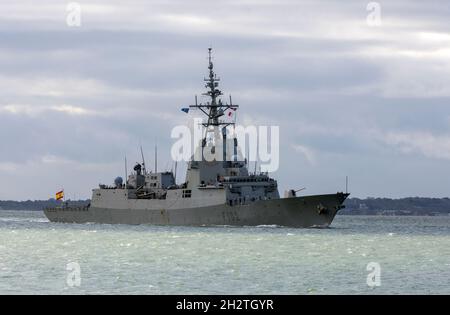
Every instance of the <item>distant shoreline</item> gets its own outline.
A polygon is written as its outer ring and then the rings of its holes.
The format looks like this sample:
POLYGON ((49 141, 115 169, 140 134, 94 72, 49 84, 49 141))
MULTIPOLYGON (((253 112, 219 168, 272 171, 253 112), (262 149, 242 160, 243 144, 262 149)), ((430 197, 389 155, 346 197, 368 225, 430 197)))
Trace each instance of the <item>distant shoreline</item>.
MULTIPOLYGON (((363 199, 357 198, 349 198, 345 203, 346 208, 339 212, 340 215, 358 215, 411 216, 446 216, 450 215, 450 198, 436 198, 414 197, 393 199, 387 198, 367 198, 363 199)), ((53 207, 62 203, 50 198, 49 200, 42 200, 14 201, 12 200, 0 201, 0 210, 17 210, 40 211, 47 207, 53 207)), ((78 200, 74 201, 68 200, 71 205, 84 205, 90 202, 88 198, 87 200, 78 200)))
POLYGON ((437 198, 415 197, 408 197, 406 198, 393 199, 387 198, 367 198, 363 199, 355 198, 349 198, 345 203, 346 208, 340 211, 339 214, 344 215, 379 215, 414 216, 445 216, 450 215, 450 198, 437 198))

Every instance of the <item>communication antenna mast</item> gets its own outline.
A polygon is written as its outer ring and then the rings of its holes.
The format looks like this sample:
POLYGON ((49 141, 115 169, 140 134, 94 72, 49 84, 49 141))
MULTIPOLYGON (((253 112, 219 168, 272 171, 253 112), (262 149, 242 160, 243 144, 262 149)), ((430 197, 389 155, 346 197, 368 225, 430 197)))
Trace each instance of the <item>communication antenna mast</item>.
POLYGON ((348 176, 346 176, 346 194, 348 194, 348 176))
POLYGON ((259 145, 259 141, 257 144, 256 156, 255 160, 254 173, 256 176, 257 169, 258 159, 259 145))
POLYGON ((142 161, 143 171, 145 175, 146 173, 145 160, 143 152, 142 146, 141 144, 140 148, 142 159, 142 161))
POLYGON ((177 162, 179 161, 175 161, 174 177, 175 185, 176 183, 177 169, 177 162))
POLYGON ((127 184, 128 179, 127 170, 127 159, 125 154, 125 162, 124 160, 125 164, 125 187, 127 184))
POLYGON ((214 66, 212 60, 212 48, 208 48, 208 66, 209 74, 208 78, 204 78, 205 84, 207 91, 203 94, 211 99, 204 104, 197 102, 197 97, 195 100, 195 105, 190 105, 189 108, 197 109, 207 116, 207 120, 201 124, 205 127, 205 133, 202 142, 202 147, 205 147, 209 139, 208 135, 213 132, 214 136, 213 139, 222 133, 224 148, 223 153, 224 163, 226 163, 227 152, 226 151, 226 127, 230 125, 235 125, 235 122, 229 122, 219 118, 223 116, 227 110, 237 110, 239 106, 232 103, 231 96, 230 99, 230 104, 227 104, 220 99, 222 92, 219 88, 220 77, 219 79, 214 72, 214 66))
MULTIPOLYGON (((206 104, 198 103, 196 97, 196 104, 188 106, 191 108, 198 109, 204 113, 207 117, 207 121, 202 125, 207 128, 207 133, 212 131, 208 129, 210 126, 217 127, 226 127, 229 125, 235 125, 231 122, 226 122, 218 119, 225 114, 225 111, 230 109, 235 110, 239 109, 239 105, 233 105, 230 96, 230 104, 223 103, 219 97, 222 95, 222 91, 218 89, 220 79, 215 75, 213 68, 214 68, 212 60, 212 48, 208 48, 208 59, 209 63, 208 67, 209 71, 209 75, 208 78, 204 78, 205 83, 206 82, 205 86, 207 89, 207 91, 201 95, 209 96, 210 100, 206 104)), ((205 137, 206 140, 206 134, 205 137)))
POLYGON ((250 149, 248 144, 246 147, 246 166, 249 167, 250 159, 250 149))
POLYGON ((155 173, 159 172, 158 171, 157 166, 158 155, 157 157, 157 144, 155 144, 155 173))

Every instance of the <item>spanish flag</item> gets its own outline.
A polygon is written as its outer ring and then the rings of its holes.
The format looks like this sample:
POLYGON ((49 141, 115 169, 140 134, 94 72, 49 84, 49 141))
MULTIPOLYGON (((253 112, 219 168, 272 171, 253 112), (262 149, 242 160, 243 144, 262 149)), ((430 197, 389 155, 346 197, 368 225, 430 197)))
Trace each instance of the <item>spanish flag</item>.
POLYGON ((64 190, 62 190, 56 193, 56 200, 60 200, 64 198, 64 190))

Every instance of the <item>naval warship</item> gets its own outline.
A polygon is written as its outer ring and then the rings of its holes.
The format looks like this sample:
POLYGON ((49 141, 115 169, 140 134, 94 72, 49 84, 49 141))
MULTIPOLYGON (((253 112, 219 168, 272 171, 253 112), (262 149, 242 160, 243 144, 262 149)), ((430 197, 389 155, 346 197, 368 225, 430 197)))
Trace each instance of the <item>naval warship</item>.
POLYGON ((90 203, 85 206, 73 206, 63 202, 61 206, 44 209, 45 214, 51 222, 78 223, 133 224, 199 226, 250 226, 273 225, 299 228, 320 227, 328 227, 339 210, 345 207, 343 203, 349 194, 342 192, 331 194, 297 196, 297 191, 289 189, 281 199, 278 189, 277 181, 269 176, 267 172, 249 172, 247 160, 237 159, 238 147, 237 138, 228 139, 226 129, 231 123, 221 118, 227 110, 237 110, 239 106, 231 103, 224 103, 221 99, 222 92, 218 89, 219 79, 214 72, 210 47, 209 50, 209 74, 205 81, 207 102, 189 106, 200 111, 207 116, 202 124, 207 130, 197 149, 202 150, 209 146, 210 150, 214 151, 215 142, 210 140, 212 135, 227 144, 232 143, 233 155, 225 153, 227 145, 223 145, 223 159, 210 161, 205 159, 201 153, 201 159, 194 159, 194 153, 188 165, 184 184, 176 184, 174 172, 146 171, 145 161, 136 164, 124 183, 122 177, 117 177, 112 186, 102 185, 93 190, 90 203))

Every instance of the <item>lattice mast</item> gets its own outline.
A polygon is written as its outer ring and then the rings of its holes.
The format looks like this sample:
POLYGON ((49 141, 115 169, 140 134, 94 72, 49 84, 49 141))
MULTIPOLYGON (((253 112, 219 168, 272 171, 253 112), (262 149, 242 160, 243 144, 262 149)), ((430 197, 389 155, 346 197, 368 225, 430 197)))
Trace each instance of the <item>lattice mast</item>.
POLYGON ((228 122, 218 119, 223 116, 228 109, 235 110, 240 106, 238 105, 232 104, 231 95, 230 98, 230 103, 225 105, 219 97, 223 95, 222 91, 218 89, 220 78, 218 78, 214 72, 213 68, 212 55, 212 48, 208 48, 208 57, 209 63, 208 67, 209 71, 209 77, 204 79, 207 91, 201 95, 210 96, 210 101, 208 101, 204 104, 197 104, 197 99, 195 105, 190 105, 189 107, 201 110, 207 117, 207 121, 203 124, 207 129, 212 126, 217 127, 223 126, 223 128, 229 125, 233 125, 235 122, 228 122))

